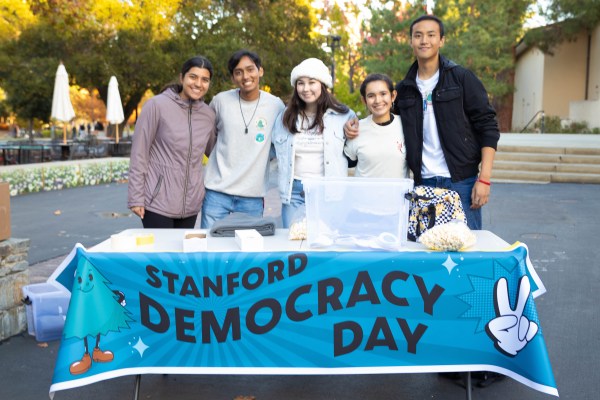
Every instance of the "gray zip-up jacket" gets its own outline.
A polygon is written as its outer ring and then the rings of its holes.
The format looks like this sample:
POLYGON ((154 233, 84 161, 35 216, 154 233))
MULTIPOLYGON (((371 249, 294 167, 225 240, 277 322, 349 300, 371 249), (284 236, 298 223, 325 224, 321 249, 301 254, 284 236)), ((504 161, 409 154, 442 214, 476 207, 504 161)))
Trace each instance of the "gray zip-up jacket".
POLYGON ((171 218, 186 218, 200 213, 205 192, 203 177, 204 173, 202 164, 203 154, 209 155, 215 145, 215 112, 202 101, 184 101, 173 89, 168 89, 147 101, 142 110, 135 127, 130 160, 128 195, 128 207, 141 206, 150 211, 171 218))

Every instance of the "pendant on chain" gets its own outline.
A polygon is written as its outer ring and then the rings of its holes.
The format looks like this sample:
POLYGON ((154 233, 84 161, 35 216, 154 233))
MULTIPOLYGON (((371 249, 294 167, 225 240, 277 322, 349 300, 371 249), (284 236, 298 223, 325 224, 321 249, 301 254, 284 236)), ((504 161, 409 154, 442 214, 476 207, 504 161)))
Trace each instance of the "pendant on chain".
POLYGON ((260 91, 259 93, 257 103, 248 123, 246 125, 246 122, 242 108, 241 101, 241 96, 238 90, 238 99, 240 110, 241 115, 245 128, 245 134, 248 134, 248 128, 252 121, 256 113, 258 107, 260 103, 260 91))

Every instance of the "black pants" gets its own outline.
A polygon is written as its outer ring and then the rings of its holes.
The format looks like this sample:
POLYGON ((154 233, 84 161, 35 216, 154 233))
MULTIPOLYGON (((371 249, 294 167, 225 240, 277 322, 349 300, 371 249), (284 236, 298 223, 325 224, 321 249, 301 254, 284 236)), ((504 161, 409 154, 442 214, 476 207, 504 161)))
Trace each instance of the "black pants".
POLYGON ((144 217, 142 220, 143 226, 146 229, 152 228, 167 229, 177 228, 192 229, 194 228, 196 223, 197 215, 185 218, 179 219, 167 217, 147 210, 145 210, 144 217))

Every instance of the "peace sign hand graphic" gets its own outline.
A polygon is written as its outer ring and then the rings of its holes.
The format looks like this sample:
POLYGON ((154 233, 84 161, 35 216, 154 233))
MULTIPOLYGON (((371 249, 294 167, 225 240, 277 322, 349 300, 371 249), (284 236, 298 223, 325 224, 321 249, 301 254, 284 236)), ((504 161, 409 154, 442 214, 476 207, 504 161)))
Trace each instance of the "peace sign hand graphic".
POLYGON ((532 340, 538 331, 538 326, 535 322, 529 321, 527 317, 523 316, 523 311, 530 294, 530 283, 527 276, 524 276, 520 279, 515 310, 511 309, 506 278, 502 278, 497 281, 495 287, 495 296, 494 303, 497 317, 493 319, 487 324, 486 329, 488 334, 495 342, 496 348, 507 355, 514 356, 525 347, 528 342, 532 340))

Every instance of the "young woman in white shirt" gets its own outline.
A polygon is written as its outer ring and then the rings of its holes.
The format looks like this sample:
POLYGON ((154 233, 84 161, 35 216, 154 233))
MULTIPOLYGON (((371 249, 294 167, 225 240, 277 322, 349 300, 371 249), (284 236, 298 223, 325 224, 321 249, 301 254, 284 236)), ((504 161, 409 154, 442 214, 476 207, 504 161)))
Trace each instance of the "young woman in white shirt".
POLYGON ((387 75, 381 74, 369 74, 360 86, 361 98, 371 115, 359 121, 359 136, 347 141, 343 151, 350 160, 357 161, 355 177, 404 178, 409 177, 406 159, 406 149, 400 117, 391 111, 396 92, 393 87, 393 83, 387 75))

